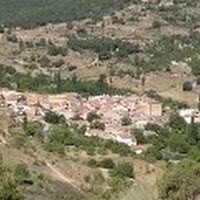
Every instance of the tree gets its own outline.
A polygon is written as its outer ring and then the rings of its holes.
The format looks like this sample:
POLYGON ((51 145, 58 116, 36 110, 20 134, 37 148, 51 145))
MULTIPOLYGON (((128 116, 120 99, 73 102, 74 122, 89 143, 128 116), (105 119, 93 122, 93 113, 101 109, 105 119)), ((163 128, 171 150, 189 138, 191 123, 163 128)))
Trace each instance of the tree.
POLYGON ((26 127, 25 131, 28 136, 36 136, 34 135, 40 136, 42 132, 42 125, 40 123, 31 121, 28 121, 26 125, 26 127))
POLYGON ((145 144, 146 143, 146 139, 144 135, 142 130, 140 129, 133 129, 131 132, 132 134, 135 138, 137 142, 137 144, 145 144))
POLYGON ((6 36, 7 41, 14 43, 17 43, 18 41, 18 39, 16 35, 15 34, 11 34, 6 36))
POLYGON ((187 81, 183 83, 183 91, 192 91, 193 90, 193 86, 191 82, 189 81, 187 81))
POLYGON ((93 159, 90 159, 87 163, 87 165, 93 168, 97 168, 99 165, 97 161, 96 160, 92 158, 93 159))
POLYGON ((25 163, 21 163, 19 164, 15 167, 14 174, 18 183, 21 184, 23 184, 25 182, 30 182, 28 183, 32 182, 30 179, 31 176, 27 166, 25 163))
POLYGON ((1 24, 0 26, 0 33, 4 33, 5 31, 3 26, 1 24))
POLYGON ((132 119, 128 116, 124 116, 123 118, 122 116, 121 123, 122 126, 127 126, 132 124, 132 119))
POLYGON ((45 54, 39 61, 42 68, 46 68, 51 67, 51 64, 50 66, 51 62, 50 60, 45 54))
POLYGON ((3 159, 0 164, 0 199, 3 200, 21 200, 23 199, 21 193, 21 191, 19 190, 15 175, 13 173, 10 167, 6 166, 3 162, 3 159))
POLYGON ((156 29, 161 27, 161 23, 160 22, 156 20, 157 21, 153 21, 152 25, 153 26, 151 27, 156 29))
POLYGON ((44 119, 47 123, 54 124, 64 123, 65 121, 65 120, 64 116, 60 115, 58 115, 58 114, 51 111, 50 111, 46 112, 46 113, 44 117, 44 119))
POLYGON ((87 116, 87 121, 91 123, 92 122, 96 120, 100 119, 100 116, 94 112, 89 112, 87 116))
POLYGON ((153 160, 153 162, 157 160, 161 160, 162 158, 162 154, 160 150, 157 146, 151 146, 153 147, 149 147, 145 153, 145 158, 150 161, 152 162, 153 160))
POLYGON ((185 160, 179 164, 175 165, 169 167, 168 171, 159 183, 159 196, 161 200, 194 200, 199 195, 200 187, 200 175, 199 177, 200 171, 200 166, 199 162, 192 160, 185 160))
POLYGON ((176 113, 174 114, 172 114, 169 119, 169 126, 173 128, 173 129, 177 129, 185 131, 186 127, 188 126, 185 120, 183 119, 185 118, 183 118, 176 113))
POLYGON ((116 166, 115 165, 114 161, 110 158, 104 158, 104 159, 100 161, 99 166, 105 168, 112 169, 116 166))
POLYGON ((98 120, 93 121, 90 125, 90 128, 93 129, 98 129, 103 131, 104 129, 105 131, 105 123, 98 120))
POLYGON ((112 176, 116 177, 129 178, 134 178, 134 174, 133 167, 132 163, 126 162, 122 162, 124 163, 119 163, 119 164, 115 166, 111 172, 112 176))
POLYGON ((198 145, 198 144, 200 141, 200 124, 198 123, 191 123, 188 129, 189 129, 187 133, 188 133, 188 139, 190 143, 190 144, 194 145, 198 145))

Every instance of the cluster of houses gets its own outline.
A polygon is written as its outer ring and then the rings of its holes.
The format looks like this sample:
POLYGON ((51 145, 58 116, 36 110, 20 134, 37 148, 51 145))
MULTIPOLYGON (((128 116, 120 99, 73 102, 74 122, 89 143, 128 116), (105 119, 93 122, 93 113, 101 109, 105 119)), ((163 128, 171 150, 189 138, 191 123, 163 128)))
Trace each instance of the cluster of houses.
POLYGON ((50 95, 30 93, 20 93, 15 91, 11 91, 3 88, 0 92, 0 106, 5 106, 10 108, 16 116, 21 116, 26 115, 28 119, 38 121, 42 120, 46 112, 50 110, 64 116, 68 123, 75 123, 87 125, 86 135, 91 136, 97 136, 106 139, 113 139, 125 143, 130 146, 136 144, 130 132, 130 128, 142 128, 149 122, 153 122, 162 117, 162 105, 145 97, 140 97, 135 95, 127 96, 115 96, 103 95, 99 96, 83 97, 75 93, 67 93, 56 95, 50 95), (90 128, 87 118, 88 114, 92 112, 99 116, 99 120, 104 124, 104 130, 90 128), (128 126, 124 126, 121 119, 127 117, 131 122, 128 126))
POLYGON ((183 109, 179 111, 179 115, 184 118, 187 123, 190 124, 193 122, 196 123, 200 123, 200 111, 198 109, 192 108, 188 108, 190 109, 183 109))

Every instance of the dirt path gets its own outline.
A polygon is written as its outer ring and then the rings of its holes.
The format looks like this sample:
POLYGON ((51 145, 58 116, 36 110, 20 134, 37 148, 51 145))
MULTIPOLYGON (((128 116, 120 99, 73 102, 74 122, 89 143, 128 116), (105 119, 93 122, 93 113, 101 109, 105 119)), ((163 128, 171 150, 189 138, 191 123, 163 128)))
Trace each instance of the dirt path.
POLYGON ((52 171, 54 176, 61 181, 69 184, 74 188, 80 192, 82 194, 84 193, 78 186, 74 184, 73 180, 70 179, 63 174, 56 168, 48 162, 46 162, 47 167, 52 171))

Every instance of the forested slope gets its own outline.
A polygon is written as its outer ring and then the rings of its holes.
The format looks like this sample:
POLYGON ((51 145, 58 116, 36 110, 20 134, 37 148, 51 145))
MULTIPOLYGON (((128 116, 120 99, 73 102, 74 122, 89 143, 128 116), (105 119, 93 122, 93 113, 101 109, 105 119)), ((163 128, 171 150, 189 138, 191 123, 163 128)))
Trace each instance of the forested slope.
POLYGON ((136 3, 141 0, 80 0, 55 0, 57 1, 51 0, 0 0, 0 24, 7 26, 21 26, 25 28, 30 28, 34 27, 38 25, 44 25, 49 22, 56 23, 65 21, 78 20, 88 18, 98 18, 105 14, 122 8, 129 3, 136 3))

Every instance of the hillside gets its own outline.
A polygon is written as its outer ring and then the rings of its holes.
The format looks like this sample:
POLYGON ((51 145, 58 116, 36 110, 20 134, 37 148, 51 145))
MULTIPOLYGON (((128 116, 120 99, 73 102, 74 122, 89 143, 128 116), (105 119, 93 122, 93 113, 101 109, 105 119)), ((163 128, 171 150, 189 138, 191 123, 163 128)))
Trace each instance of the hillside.
MULTIPOLYGON (((52 144, 44 139, 46 137, 44 132, 37 132, 41 130, 35 127, 40 124, 29 123, 26 129, 23 128, 24 125, 7 110, 3 109, 0 109, 0 114, 5 117, 1 121, 1 141, 0 146, 1 162, 1 166, 9 166, 10 170, 14 170, 12 175, 17 184, 20 180, 20 185, 16 187, 24 199, 39 199, 43 200, 48 199, 90 199, 92 200, 97 198, 100 199, 105 196, 114 198, 122 189, 127 184, 132 184, 122 177, 130 176, 127 171, 123 176, 123 172, 118 171, 116 175, 111 175, 109 171, 117 170, 117 163, 131 163, 134 167, 134 175, 137 181, 136 186, 139 187, 155 187, 156 179, 162 174, 163 169, 162 165, 153 165, 137 159, 126 153, 125 148, 123 154, 123 148, 115 153, 105 148, 99 144, 94 148, 81 145, 75 144, 77 145, 69 144, 64 154, 61 150, 61 143, 52 140, 52 144), (124 156, 120 156, 120 150, 123 155, 124 156), (147 167, 150 172, 147 173, 147 167)), ((5 187, 0 184, 0 188, 5 187)), ((11 173, 9 171, 5 173, 11 173)))
POLYGON ((198 200, 200 188, 200 167, 199 162, 200 140, 200 0, 44 0, 0 0, 0 163, 0 200, 135 200, 198 200))
MULTIPOLYGON (((78 3, 63 0, 55 6, 51 1, 25 1, 20 0, 12 4, 1 1, 2 27, 0 41, 1 45, 0 50, 1 54, 0 63, 4 66, 14 67, 19 73, 35 75, 40 73, 52 76, 58 72, 62 74, 62 78, 71 78, 75 76, 78 79, 89 80, 98 79, 101 74, 104 74, 108 83, 115 87, 130 89, 136 92, 142 93, 145 91, 154 90, 164 97, 173 97, 175 100, 184 101, 191 105, 195 105, 198 91, 196 87, 191 93, 183 92, 181 88, 184 82, 188 81, 195 82, 196 78, 199 74, 199 61, 198 57, 199 51, 199 30, 198 26, 199 12, 199 5, 197 1, 190 3, 182 1, 167 2, 163 1, 152 1, 142 2, 120 1, 116 2, 111 0, 107 3, 96 1, 92 7, 84 6, 88 3, 86 0, 78 3), (39 27, 33 24, 33 29, 23 30, 23 24, 37 21, 42 22, 41 17, 47 23, 54 23, 39 27), (81 12, 88 15, 82 15, 70 8, 68 4, 77 9, 81 7, 81 12), (40 15, 36 11, 41 12, 38 8, 44 4, 47 5, 40 15), (4 11, 14 16, 5 19, 4 11), (19 13, 25 17, 27 11, 26 23, 21 19, 19 13), (70 11, 63 12, 58 9, 65 10, 65 5, 70 11), (13 22, 10 20, 19 20, 22 24, 13 22), (145 81, 145 89, 141 83, 143 78, 145 81), (99 11, 101 14, 100 18, 96 19, 99 11), (10 22, 13 27, 19 27, 10 29, 10 22), (51 8, 55 8, 53 14, 48 13, 52 13, 51 8), (182 14, 177 18, 177 12, 182 14), (58 15, 59 20, 53 15, 58 15), (73 17, 67 17, 72 13, 73 17), (51 21, 52 16, 55 21, 51 21), (91 9, 91 11, 83 9, 91 9), (47 15, 46 19, 43 15, 47 15)), ((16 85, 13 82, 12 87, 16 85)), ((8 84, 4 83, 3 86, 8 84)))

